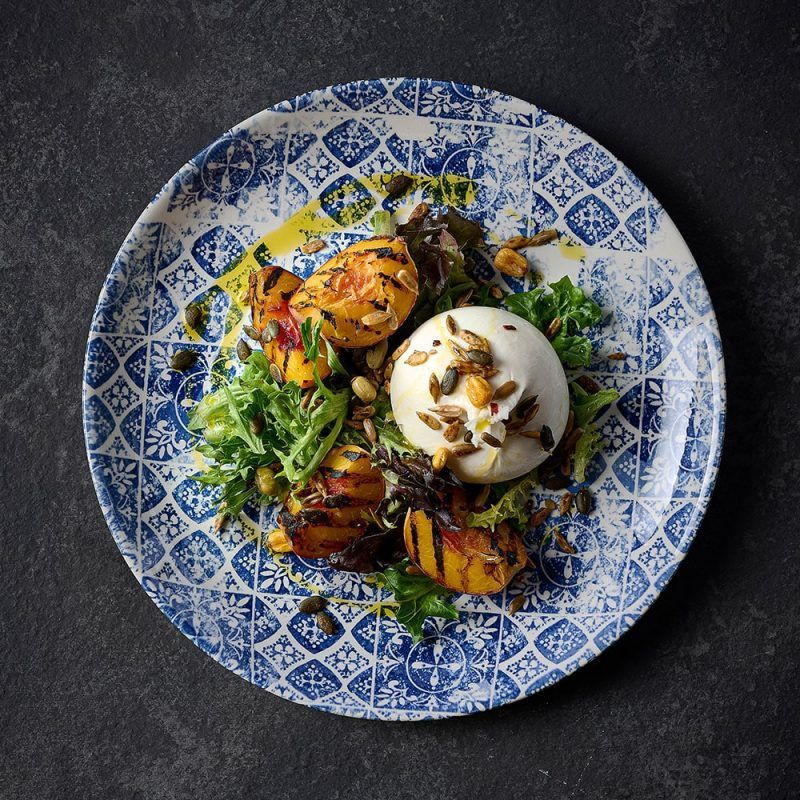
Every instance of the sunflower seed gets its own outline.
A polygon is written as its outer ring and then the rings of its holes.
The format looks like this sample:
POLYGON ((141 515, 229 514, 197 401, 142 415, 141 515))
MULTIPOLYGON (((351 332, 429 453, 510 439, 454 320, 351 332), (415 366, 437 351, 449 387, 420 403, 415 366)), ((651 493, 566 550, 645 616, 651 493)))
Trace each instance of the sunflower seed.
POLYGON ((318 252, 326 247, 327 245, 323 239, 317 238, 307 242, 300 247, 301 253, 308 255, 318 252))
POLYGON ((440 382, 436 374, 432 372, 429 379, 429 385, 428 383, 429 392, 434 402, 437 403, 440 398, 441 394, 440 382))
POLYGON ((428 357, 428 353, 424 351, 415 350, 405 361, 405 363, 411 366, 421 365, 426 361, 428 357))
POLYGON ((299 604, 298 609, 301 613, 308 614, 315 614, 323 610, 327 603, 326 599, 320 596, 316 595, 315 596, 307 597, 299 604))
POLYGON ((559 514, 563 516, 567 514, 570 510, 572 506, 575 495, 567 490, 562 496, 561 500, 559 504, 559 514))
POLYGON ((513 379, 505 382, 495 389, 492 399, 496 401, 504 399, 511 395, 517 387, 517 384, 513 379))
POLYGON ((447 330, 451 335, 455 335, 458 330, 458 326, 456 322, 452 316, 448 314, 445 321, 447 330))
POLYGON ((552 321, 549 325, 545 332, 545 335, 548 340, 551 340, 558 334, 562 327, 562 319, 557 316, 552 321))
POLYGON ((526 412, 522 420, 524 425, 529 422, 535 417, 541 407, 538 403, 534 403, 526 412))
POLYGON ((475 506, 480 507, 484 507, 488 498, 491 488, 491 484, 485 484, 478 493, 475 498, 474 502, 475 506))
POLYGON ((495 448, 501 448, 503 443, 499 439, 487 432, 483 432, 481 435, 481 439, 487 444, 495 448))
POLYGON ((396 361, 405 353, 408 348, 410 344, 410 340, 406 339, 396 348, 391 357, 392 361, 396 361))
POLYGON ((188 327, 195 330, 199 327, 202 321, 203 313, 201 307, 191 302, 184 310, 184 319, 188 327))
POLYGON ((458 420, 448 424, 443 432, 443 436, 447 442, 451 442, 455 441, 458 436, 461 424, 458 420))
POLYGON ((464 360, 468 360, 467 351, 461 347, 458 343, 451 339, 448 339, 447 342, 448 347, 452 353, 457 359, 464 360))
POLYGON ((395 311, 393 307, 390 307, 388 310, 390 314, 387 324, 391 331, 395 331, 399 326, 399 321, 395 311))
POLYGON ((459 444, 451 448, 452 455, 459 457, 471 454, 477 451, 479 449, 476 446, 470 443, 465 443, 459 444))
POLYGON ((412 274, 408 270, 402 269, 396 275, 397 280, 410 291, 415 294, 418 292, 418 282, 412 274))
POLYGON ((540 432, 535 430, 526 430, 520 432, 519 435, 525 438, 540 440, 541 436, 540 432))
POLYGON ((345 426, 357 430, 364 430, 364 420, 346 419, 344 422, 345 426))
POLYGON ((546 425, 542 425, 540 432, 540 443, 543 449, 547 451, 551 451, 555 445, 554 437, 550 428, 546 425))
POLYGON ((536 403, 538 397, 537 395, 533 395, 520 400, 515 409, 515 413, 519 418, 524 418, 528 412, 536 403))
POLYGON ((385 366, 383 373, 383 377, 385 381, 388 381, 391 377, 393 373, 394 367, 395 362, 391 361, 385 366))
POLYGON ((564 441, 564 451, 567 456, 571 455, 574 450, 577 443, 583 433, 583 429, 579 427, 572 430, 568 437, 564 441))
POLYGON ((505 295, 498 285, 493 285, 490 290, 490 294, 493 298, 498 299, 502 299, 505 295))
POLYGON ((457 308, 465 307, 469 302, 473 294, 473 289, 469 289, 461 295, 454 303, 454 307, 457 308))
POLYGON ((466 410, 462 407, 454 404, 443 404, 441 405, 437 405, 428 409, 430 411, 441 417, 450 417, 454 419, 466 414, 466 410))
POLYGON ((371 418, 367 418, 363 420, 363 426, 364 432, 367 438, 370 442, 374 444, 377 440, 377 432, 375 426, 371 418))
POLYGON ((561 549, 568 554, 576 554, 576 550, 568 541, 565 537, 557 526, 552 532, 554 538, 561 549))
POLYGON ((578 511, 583 514, 589 514, 592 509, 592 497, 590 491, 585 486, 578 491, 576 498, 576 506, 578 511))
POLYGON ((459 373, 454 367, 448 367, 444 374, 440 384, 440 390, 442 395, 450 395, 455 389, 459 379, 459 373))
POLYGON ((553 229, 547 229, 537 233, 530 237, 520 236, 515 236, 506 241, 502 246, 515 250, 528 247, 540 246, 554 240, 557 236, 557 231, 553 229))
POLYGON ((490 366, 493 362, 493 358, 490 352, 479 349, 472 349, 466 352, 469 360, 483 366, 490 366))
POLYGON ((391 311, 387 310, 380 310, 369 313, 362 317, 361 322, 363 326, 368 327, 376 326, 388 321, 389 321, 392 315, 391 311))
POLYGON ((191 350, 180 350, 172 355, 169 363, 171 369, 181 372, 187 371, 189 369, 194 365, 198 358, 198 353, 191 350))
POLYGON ((465 329, 460 332, 459 336, 468 344, 475 348, 489 352, 490 348, 488 341, 483 337, 479 336, 471 331, 465 329))
POLYGON ((376 411, 374 405, 367 405, 365 406, 356 406, 353 408, 352 417, 355 420, 362 420, 373 417, 376 411))
POLYGON ((525 596, 521 594, 515 597, 509 604, 507 611, 508 615, 512 616, 518 612, 521 609, 525 602, 525 596))
POLYGON ((319 611, 316 615, 316 621, 318 628, 328 635, 333 635, 336 633, 337 629, 336 623, 331 615, 324 611, 319 611))
POLYGON ((627 354, 620 352, 614 352, 607 355, 606 358, 610 360, 624 360, 627 358, 627 354))
POLYGON ((517 330, 516 326, 509 324, 505 324, 502 326, 504 330, 515 331, 517 330))
POLYGON ((544 522, 550 514, 552 512, 546 508, 540 508, 532 515, 530 521, 531 527, 536 527, 544 522))
POLYGON ((468 444, 472 442, 473 437, 473 433, 471 430, 467 430, 464 435, 464 443, 468 444))
POLYGON ((416 412, 419 419, 426 425, 433 430, 439 430, 441 427, 441 422, 437 419, 431 415, 424 412, 420 412, 416 412))

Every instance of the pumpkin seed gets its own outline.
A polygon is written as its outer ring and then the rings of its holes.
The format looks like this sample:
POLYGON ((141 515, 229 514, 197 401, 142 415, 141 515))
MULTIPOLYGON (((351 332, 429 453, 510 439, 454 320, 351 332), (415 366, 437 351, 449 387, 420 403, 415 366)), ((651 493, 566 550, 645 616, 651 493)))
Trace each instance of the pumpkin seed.
POLYGON ((390 179, 385 186, 385 189, 388 195, 392 197, 397 197, 402 195, 409 189, 413 182, 412 178, 406 175, 400 174, 390 179))
POLYGON ((374 405, 367 405, 365 406, 357 406, 353 408, 352 418, 355 420, 361 420, 373 417, 376 411, 374 405))
POLYGON ((607 359, 612 360, 624 360, 627 358, 627 354, 620 352, 614 352, 607 355, 607 359))
POLYGON ((483 366, 490 366, 493 362, 493 356, 487 351, 479 349, 470 349, 467 353, 468 360, 483 366))
POLYGON ((408 270, 402 269, 396 275, 397 280, 410 291, 415 294, 418 293, 418 282, 408 270))
POLYGON ((554 437, 550 428, 546 425, 542 425, 540 432, 540 443, 543 449, 547 451, 551 451, 555 445, 554 437))
POLYGON ((493 298, 498 299, 502 299, 505 295, 498 285, 493 285, 490 290, 490 294, 493 298))
POLYGON ((495 389, 492 399, 495 400, 501 400, 506 398, 512 394, 517 387, 517 383, 513 379, 505 382, 495 389))
POLYGON ((260 335, 256 328, 250 325, 244 325, 243 330, 248 337, 256 341, 260 340, 260 335))
POLYGON ((557 526, 552 532, 554 538, 563 551, 569 554, 577 554, 575 549, 561 532, 557 526))
POLYGON ((188 350, 179 350, 170 358, 170 368, 177 371, 182 372, 186 371, 192 367, 196 362, 198 358, 198 354, 196 351, 188 350))
POLYGON ((441 427, 441 422, 437 419, 431 415, 424 412, 416 412, 419 419, 426 425, 433 430, 439 430, 441 427))
POLYGON ((473 453, 477 451, 478 447, 470 443, 466 443, 456 445, 453 447, 451 449, 452 454, 458 457, 465 456, 473 453))
POLYGON ((460 421, 454 421, 448 425, 443 432, 443 436, 447 442, 451 442, 455 441, 458 436, 461 425, 460 421))
POLYGON ((444 374, 440 384, 441 395, 450 395, 455 389, 459 379, 459 373, 454 367, 448 367, 444 374))
POLYGON ((191 303, 184 309, 184 318, 188 327, 195 330, 199 327, 202 321, 203 313, 199 305, 191 303))
POLYGON ((592 496, 588 488, 584 487, 578 491, 576 498, 576 506, 578 511, 583 514, 588 514, 591 512, 593 503, 592 500, 592 496))
POLYGON ((412 366, 420 365, 426 361, 428 357, 428 352, 416 350, 406 359, 405 363, 412 366))
POLYGON ((435 373, 432 372, 429 379, 429 392, 434 402, 437 403, 440 398, 441 394, 441 390, 440 385, 438 378, 435 373))
POLYGON ((280 330, 280 325, 277 320, 272 319, 267 323, 266 330, 271 340, 279 336, 280 330))
POLYGON ((271 362, 269 369, 270 374, 274 381, 280 385, 283 383, 283 377, 280 368, 275 364, 271 362))
POLYGON ((248 344, 242 339, 237 342, 236 351, 238 357, 240 361, 245 361, 249 358, 252 353, 252 351, 248 344))
POLYGON ((446 465, 448 457, 450 454, 450 450, 444 446, 437 449, 432 459, 432 467, 435 472, 439 472, 446 465))
POLYGON ((531 516, 530 523, 532 527, 536 527, 544 522, 551 513, 551 510, 545 507, 539 509, 531 516))
POLYGON ((487 444, 495 448, 501 448, 503 443, 499 439, 487 432, 483 432, 481 435, 481 439, 487 444))
POLYGON ((250 419, 249 426, 251 432, 258 436, 262 433, 264 425, 264 417, 261 412, 257 412, 251 420, 250 419))
POLYGON ((382 366, 385 360, 388 348, 388 341, 384 339, 368 350, 366 356, 366 364, 370 369, 377 370, 382 366))
POLYGON ((327 604, 327 600, 319 595, 308 597, 301 601, 297 609, 302 613, 307 614, 315 614, 323 610, 327 604))
POLYGON ((550 511, 554 511, 557 507, 556 503, 553 499, 549 498, 544 501, 544 507, 550 511))
POLYGON ((458 330, 458 326, 456 322, 452 316, 448 314, 446 317, 446 326, 448 331, 451 335, 455 335, 458 330))
POLYGON ((413 209, 408 218, 408 221, 414 220, 427 215, 430 209, 429 205, 425 202, 421 202, 413 209))
POLYGON ((566 488, 570 482, 569 478, 563 475, 559 474, 547 479, 544 484, 545 488, 551 490, 558 490, 566 488))
POLYGON ((333 635, 336 633, 337 629, 336 623, 331 615, 324 611, 319 611, 316 615, 316 621, 318 628, 328 635, 333 635))
POLYGON ((365 377, 358 376, 351 381, 351 386, 353 391, 360 400, 365 403, 371 403, 375 398, 377 393, 372 383, 365 377))
POLYGON ((367 438, 370 442, 374 444, 377 440, 377 432, 375 426, 371 418, 365 418, 363 421, 363 426, 364 432, 367 438))
POLYGON ((521 594, 515 597, 509 604, 507 612, 509 616, 513 616, 515 614, 521 609, 524 604, 525 600, 525 596, 521 594))
POLYGON ((391 357, 392 361, 398 360, 406 351, 410 345, 410 340, 406 339, 396 348, 391 357))
POLYGON ((317 238, 307 242, 300 247, 301 252, 307 255, 315 253, 325 248, 327 245, 323 239, 317 238))
POLYGON ((392 315, 391 311, 387 310, 382 311, 375 311, 364 316, 361 320, 362 325, 366 327, 376 326, 388 321, 392 315))

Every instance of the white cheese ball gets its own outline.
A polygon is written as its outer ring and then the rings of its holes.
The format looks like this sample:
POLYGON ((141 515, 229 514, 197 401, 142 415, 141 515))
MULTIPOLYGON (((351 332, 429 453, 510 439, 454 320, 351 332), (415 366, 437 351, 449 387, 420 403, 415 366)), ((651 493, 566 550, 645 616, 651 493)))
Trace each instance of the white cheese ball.
POLYGON ((402 432, 412 444, 431 455, 443 446, 451 447, 462 442, 465 429, 473 431, 472 443, 480 448, 477 452, 459 457, 451 456, 447 464, 461 480, 471 483, 495 483, 515 478, 528 472, 546 459, 548 454, 536 439, 506 434, 504 422, 520 400, 536 395, 541 409, 524 428, 539 431, 544 424, 551 429, 555 442, 559 441, 565 429, 569 411, 569 399, 566 378, 560 360, 545 336, 530 323, 505 310, 483 307, 465 307, 435 316, 412 333, 409 347, 396 362, 391 379, 391 400, 393 413, 402 432), (449 333, 446 324, 448 313, 455 321, 460 330, 467 330, 488 340, 498 374, 488 379, 493 389, 510 380, 517 382, 512 394, 492 405, 477 409, 466 395, 467 375, 460 376, 455 390, 449 395, 440 397, 439 404, 455 404, 466 411, 466 420, 455 443, 448 443, 443 436, 444 425, 435 431, 419 418, 417 411, 435 415, 430 409, 435 404, 429 392, 429 377, 434 371, 440 381, 454 357, 447 344, 449 338, 464 346, 463 340, 449 333), (489 446, 480 437, 486 431, 504 444, 500 448, 489 446), (422 364, 414 365, 407 362, 415 351, 427 353, 427 359, 422 364))

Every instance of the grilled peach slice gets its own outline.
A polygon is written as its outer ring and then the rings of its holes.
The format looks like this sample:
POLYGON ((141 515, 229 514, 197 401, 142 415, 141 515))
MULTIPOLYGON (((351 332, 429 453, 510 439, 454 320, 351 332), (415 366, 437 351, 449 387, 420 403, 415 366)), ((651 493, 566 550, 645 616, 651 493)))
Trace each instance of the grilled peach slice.
POLYGON ((300 319, 311 318, 315 324, 321 318, 324 322, 322 332, 333 344, 347 348, 368 347, 388 337, 403 323, 415 304, 418 293, 418 281, 417 270, 402 239, 394 237, 377 237, 352 244, 326 262, 306 280, 290 301, 292 312, 300 319))
POLYGON ((367 524, 363 513, 375 509, 384 496, 384 481, 381 471, 371 463, 369 454, 360 447, 347 445, 333 448, 328 454, 309 484, 325 496, 311 503, 304 503, 291 497, 278 519, 279 524, 291 543, 292 551, 304 558, 323 558, 342 549, 363 534, 367 524))
POLYGON ((452 530, 445 529, 425 511, 408 509, 404 526, 404 538, 407 551, 419 568, 433 580, 453 591, 476 595, 491 594, 502 590, 523 567, 526 560, 526 552, 521 537, 506 524, 502 522, 493 533, 490 529, 468 527, 452 530))
MULTIPOLYGON (((278 335, 268 342, 261 341, 266 358, 278 366, 284 381, 295 381, 303 388, 314 386, 313 365, 305 356, 298 322, 289 310, 289 300, 302 284, 302 279, 278 266, 268 266, 250 275, 249 292, 254 327, 261 335, 271 320, 275 320, 279 326, 278 335)), ((325 355, 325 343, 321 341, 320 354, 317 363, 320 377, 325 378, 331 373, 325 355)))

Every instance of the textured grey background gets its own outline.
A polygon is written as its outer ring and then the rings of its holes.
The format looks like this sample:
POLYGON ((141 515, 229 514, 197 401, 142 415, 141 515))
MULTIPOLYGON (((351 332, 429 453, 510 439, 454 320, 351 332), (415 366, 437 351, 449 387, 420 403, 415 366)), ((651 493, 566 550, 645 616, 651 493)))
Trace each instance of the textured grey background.
POLYGON ((800 109, 800 24, 796 2, 663 2, 484 2, 376 3, 374 13, 358 2, 137 2, 2 4, 0 31, 0 269, 0 330, 4 381, 0 419, 0 637, 0 795, 4 798, 209 798, 214 797, 367 798, 790 798, 800 793, 797 753, 800 543, 797 518, 800 361, 797 126, 800 109), (192 155, 221 131, 262 108, 311 88, 354 79, 404 73, 479 83, 534 101, 585 129, 628 163, 665 204, 700 263, 720 318, 728 368, 729 424, 723 467, 712 506, 684 566, 646 617, 603 656, 551 690, 495 712, 433 724, 382 724, 327 716, 273 697, 226 671, 177 633, 138 587, 108 534, 92 489, 82 443, 79 395, 82 358, 92 311, 108 264, 149 197, 192 155))

